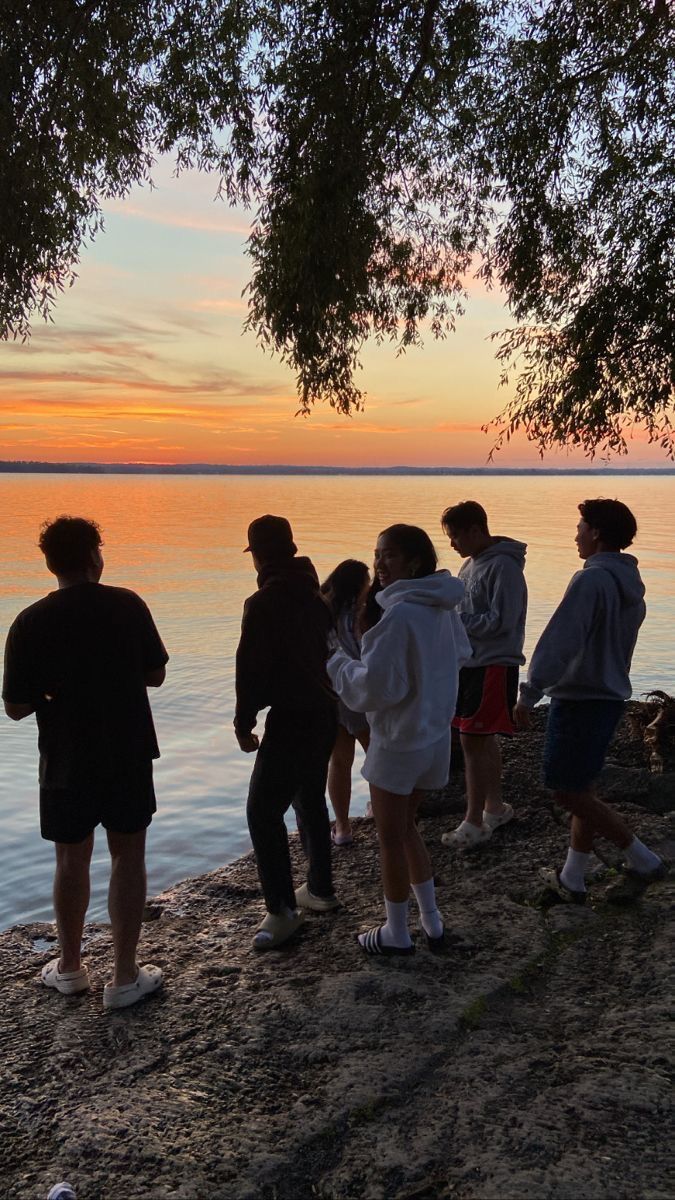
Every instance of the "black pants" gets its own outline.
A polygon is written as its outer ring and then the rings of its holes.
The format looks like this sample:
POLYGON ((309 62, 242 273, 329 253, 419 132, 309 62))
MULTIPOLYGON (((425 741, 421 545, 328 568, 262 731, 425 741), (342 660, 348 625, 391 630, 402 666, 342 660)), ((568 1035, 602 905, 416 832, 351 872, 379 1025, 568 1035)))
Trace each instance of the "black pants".
POLYGON ((332 708, 318 712, 298 714, 280 714, 270 711, 251 778, 247 806, 248 824, 267 910, 278 914, 284 906, 293 909, 295 901, 287 832, 284 815, 292 804, 295 811, 302 845, 309 862, 307 881, 309 889, 314 895, 326 897, 333 894, 330 827, 325 795, 328 764, 337 731, 336 715, 332 708))

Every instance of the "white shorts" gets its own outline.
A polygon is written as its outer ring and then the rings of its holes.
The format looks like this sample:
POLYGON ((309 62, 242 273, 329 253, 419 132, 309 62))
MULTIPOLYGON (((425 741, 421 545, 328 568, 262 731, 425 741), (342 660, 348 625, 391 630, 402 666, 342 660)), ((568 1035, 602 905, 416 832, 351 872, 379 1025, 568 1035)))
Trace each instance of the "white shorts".
POLYGON ((435 790, 446 786, 449 774, 451 745, 451 736, 449 728, 447 733, 429 747, 410 751, 397 751, 384 748, 371 741, 365 759, 361 773, 368 782, 379 788, 401 796, 408 796, 415 790, 435 790))

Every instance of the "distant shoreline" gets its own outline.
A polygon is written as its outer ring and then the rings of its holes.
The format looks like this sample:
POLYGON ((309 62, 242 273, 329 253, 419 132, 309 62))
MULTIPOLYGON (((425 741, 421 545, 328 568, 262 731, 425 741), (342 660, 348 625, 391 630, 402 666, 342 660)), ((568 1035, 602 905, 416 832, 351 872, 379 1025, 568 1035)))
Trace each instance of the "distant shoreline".
POLYGON ((461 467, 439 466, 428 467, 399 465, 387 467, 370 466, 358 467, 315 465, 304 466, 263 464, 238 465, 198 463, 189 464, 100 463, 59 463, 27 461, 0 461, 0 474, 101 474, 143 475, 290 476, 476 476, 624 476, 628 475, 675 476, 675 466, 662 468, 630 467, 513 468, 488 466, 478 467, 461 467))

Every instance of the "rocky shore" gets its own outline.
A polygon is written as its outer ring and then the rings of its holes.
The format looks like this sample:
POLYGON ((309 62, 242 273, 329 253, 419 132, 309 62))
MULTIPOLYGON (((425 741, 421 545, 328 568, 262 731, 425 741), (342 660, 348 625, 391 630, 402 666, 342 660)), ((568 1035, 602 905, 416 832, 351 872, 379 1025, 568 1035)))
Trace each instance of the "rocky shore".
MULTIPOLYGON (((86 955, 94 985, 84 997, 59 997, 39 985, 39 968, 54 954, 52 925, 23 925, 0 934, 2 1078, 0 1082, 3 1197, 43 1200, 54 1181, 66 1177, 76 1186, 79 1200, 212 1200, 338 1200, 585 1200, 665 1200, 675 1194, 669 1131, 672 981, 669 972, 675 874, 654 887, 633 908, 615 909, 602 899, 617 854, 605 844, 587 908, 537 908, 537 867, 562 862, 567 829, 540 786, 538 768, 545 713, 537 713, 537 731, 506 746, 505 791, 518 817, 478 851, 454 857, 440 845, 440 833, 455 824, 462 807, 462 776, 456 773, 447 792, 431 798, 422 821, 438 874, 439 902, 453 936, 449 955, 434 958, 421 943, 411 960, 367 960, 354 941, 358 929, 379 920, 381 905, 374 829, 358 821, 354 846, 335 853, 336 886, 343 904, 335 915, 309 917, 297 941, 281 951, 256 956, 249 945, 261 908, 252 857, 175 887, 148 904, 141 960, 157 962, 166 972, 166 991, 136 1009, 104 1015, 100 995, 108 973, 110 942, 106 925, 88 925, 86 955)), ((615 741, 605 789, 643 838, 672 858, 675 854, 675 774, 650 775, 643 745, 624 724, 615 741)), ((298 881, 302 878, 301 851, 293 838, 298 881)))

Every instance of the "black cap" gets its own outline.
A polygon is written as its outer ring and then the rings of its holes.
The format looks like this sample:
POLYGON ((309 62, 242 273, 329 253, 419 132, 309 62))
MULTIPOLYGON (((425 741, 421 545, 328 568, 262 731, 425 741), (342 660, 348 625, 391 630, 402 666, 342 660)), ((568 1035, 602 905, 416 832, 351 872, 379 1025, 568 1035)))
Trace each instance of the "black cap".
POLYGON ((266 514, 254 520, 248 527, 248 544, 243 552, 253 552, 258 558, 273 558, 292 557, 297 551, 289 521, 282 517, 266 514))

